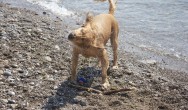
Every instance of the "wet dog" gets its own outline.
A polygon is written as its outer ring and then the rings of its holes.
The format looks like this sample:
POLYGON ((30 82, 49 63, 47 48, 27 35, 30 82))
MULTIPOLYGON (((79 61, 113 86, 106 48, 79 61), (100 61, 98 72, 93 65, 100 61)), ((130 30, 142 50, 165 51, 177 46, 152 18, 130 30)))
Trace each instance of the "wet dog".
POLYGON ((113 69, 117 69, 118 68, 117 59, 118 38, 119 29, 118 24, 114 16, 115 6, 115 4, 113 0, 108 0, 110 5, 109 8, 109 13, 107 14, 102 14, 95 16, 91 15, 93 14, 88 13, 86 19, 85 24, 81 27, 77 29, 72 31, 68 36, 68 40, 72 42, 73 44, 72 66, 71 69, 71 81, 75 82, 76 80, 76 69, 77 67, 79 54, 83 55, 85 57, 93 57, 98 58, 99 62, 101 63, 102 71, 102 87, 106 89, 107 88, 110 86, 107 76, 107 70, 109 67, 109 61, 107 53, 107 51, 105 48, 105 46, 108 40, 110 39, 113 50, 113 69))

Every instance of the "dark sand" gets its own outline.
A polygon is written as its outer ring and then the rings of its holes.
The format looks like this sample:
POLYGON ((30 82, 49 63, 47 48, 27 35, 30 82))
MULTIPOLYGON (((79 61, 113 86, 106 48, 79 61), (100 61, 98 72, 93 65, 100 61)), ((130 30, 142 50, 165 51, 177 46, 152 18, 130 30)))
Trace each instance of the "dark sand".
MULTIPOLYGON (((54 109, 71 110, 159 110, 157 109, 166 110, 188 110, 188 73, 184 73, 159 67, 157 63, 151 63, 147 62, 143 63, 136 60, 131 53, 123 53, 119 50, 119 70, 110 70, 109 73, 111 88, 135 87, 135 90, 128 92, 122 92, 110 95, 100 95, 96 93, 91 93, 86 91, 82 91, 72 88, 67 85, 67 80, 70 75, 71 46, 66 37, 70 29, 67 23, 58 18, 51 18, 48 12, 43 13, 43 15, 39 15, 37 12, 21 8, 16 8, 4 3, 0 3, 0 110, 15 109, 32 110, 45 109, 50 110, 54 109)), ((85 63, 88 59, 80 58, 79 68, 87 66, 85 63)), ((93 86, 100 84, 101 78, 98 78, 93 86)), ((95 60, 90 60, 90 65, 95 65, 95 60)), ((111 57, 111 49, 109 48, 109 54, 111 57)))

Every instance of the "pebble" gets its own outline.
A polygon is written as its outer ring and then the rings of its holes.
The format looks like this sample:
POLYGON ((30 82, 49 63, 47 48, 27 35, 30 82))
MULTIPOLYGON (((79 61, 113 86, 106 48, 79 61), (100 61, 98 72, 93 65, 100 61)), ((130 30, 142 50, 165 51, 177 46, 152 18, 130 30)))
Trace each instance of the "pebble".
POLYGON ((44 15, 48 13, 44 12, 43 12, 44 15))
POLYGON ((0 85, 3 85, 5 83, 1 81, 0 80, 0 85))
POLYGON ((58 86, 54 86, 55 91, 57 88, 58 90, 58 86))
POLYGON ((11 91, 10 90, 7 94, 11 96, 14 96, 15 94, 15 92, 11 91))
POLYGON ((52 60, 49 56, 45 56, 45 58, 46 60, 51 62, 52 60))
POLYGON ((34 82, 30 82, 30 85, 33 86, 36 84, 34 82))
POLYGON ((2 75, 4 73, 3 70, 0 70, 0 75, 2 75))
POLYGON ((0 69, 4 67, 4 66, 1 62, 0 65, 0 69))
POLYGON ((59 51, 60 49, 61 48, 57 45, 55 45, 55 49, 59 51))
POLYGON ((13 68, 17 68, 19 66, 16 64, 12 64, 11 67, 13 68))
POLYGON ((141 60, 142 63, 147 64, 155 65, 157 62, 156 60, 152 60, 148 59, 149 60, 141 60))
POLYGON ((6 72, 5 70, 3 75, 6 76, 11 76, 12 74, 10 70, 6 70, 6 72))
POLYGON ((13 110, 14 109, 19 105, 17 104, 10 104, 10 106, 13 110))
POLYGON ((23 72, 25 71, 20 68, 19 68, 16 70, 20 73, 25 73, 23 72))
POLYGON ((15 104, 17 102, 14 100, 8 100, 8 104, 15 104))
POLYGON ((0 102, 4 103, 8 103, 8 100, 6 99, 0 99, 0 102))
POLYGON ((5 108, 5 105, 4 105, 0 103, 0 108, 5 108))

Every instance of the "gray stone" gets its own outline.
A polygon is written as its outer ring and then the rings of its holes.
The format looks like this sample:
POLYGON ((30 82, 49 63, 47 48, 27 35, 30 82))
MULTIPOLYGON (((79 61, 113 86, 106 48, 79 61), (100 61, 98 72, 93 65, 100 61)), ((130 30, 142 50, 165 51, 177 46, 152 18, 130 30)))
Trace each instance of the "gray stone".
POLYGON ((33 86, 36 84, 34 82, 30 82, 30 85, 33 86))
POLYGON ((17 102, 14 100, 8 100, 8 104, 15 104, 17 102))
POLYGON ((6 99, 0 99, 0 102, 3 103, 8 103, 8 100, 6 99))
POLYGON ((11 76, 12 74, 10 70, 5 70, 7 71, 4 71, 3 75, 6 76, 11 76))
POLYGON ((45 59, 50 62, 53 60, 48 56, 45 56, 45 59))
POLYGON ((14 68, 18 68, 18 65, 16 64, 12 64, 11 67, 14 68))
POLYGON ((10 104, 10 106, 13 110, 14 109, 19 105, 17 104, 10 104))
POLYGON ((59 51, 60 49, 61 48, 57 45, 55 45, 55 49, 59 51))
POLYGON ((147 60, 141 60, 140 62, 144 63, 145 64, 155 65, 157 62, 158 61, 149 59, 147 60))
POLYGON ((12 91, 8 91, 8 93, 7 94, 11 96, 14 96, 15 94, 16 93, 12 91))

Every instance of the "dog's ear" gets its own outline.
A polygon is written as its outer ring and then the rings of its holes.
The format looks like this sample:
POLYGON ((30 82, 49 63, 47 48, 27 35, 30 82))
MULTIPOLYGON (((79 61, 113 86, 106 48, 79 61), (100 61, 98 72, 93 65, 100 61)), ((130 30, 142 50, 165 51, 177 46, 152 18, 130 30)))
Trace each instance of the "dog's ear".
POLYGON ((93 16, 95 16, 90 12, 88 12, 86 16, 86 22, 91 22, 93 20, 93 16))

